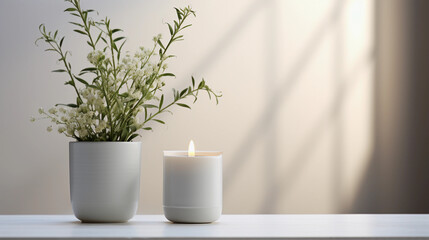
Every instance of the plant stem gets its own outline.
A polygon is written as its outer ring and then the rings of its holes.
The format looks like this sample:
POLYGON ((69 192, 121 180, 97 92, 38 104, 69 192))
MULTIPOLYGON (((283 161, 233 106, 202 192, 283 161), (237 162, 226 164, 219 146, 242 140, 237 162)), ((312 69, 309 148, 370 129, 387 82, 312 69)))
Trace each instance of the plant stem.
POLYGON ((170 107, 175 104, 179 101, 182 100, 191 95, 194 95, 191 93, 197 92, 202 89, 200 89, 196 88, 198 89, 193 89, 193 90, 189 92, 185 95, 180 98, 177 99, 172 102, 164 107, 164 108, 159 109, 158 112, 155 113, 145 120, 143 123, 144 124, 148 122, 154 118, 154 117, 163 112, 170 107))
POLYGON ((96 48, 96 47, 93 41, 92 37, 90 33, 90 25, 88 25, 86 20, 85 19, 83 15, 82 9, 81 9, 79 1, 75 1, 71 3, 76 7, 76 8, 84 25, 84 29, 87 33, 87 35, 89 38, 89 40, 94 51, 96 48))
POLYGON ((61 59, 71 80, 72 82, 71 86, 72 85, 76 93, 79 100, 77 103, 78 107, 83 102, 79 92, 76 86, 76 84, 73 75, 69 66, 66 60, 66 56, 63 52, 61 48, 55 39, 53 39, 45 33, 42 33, 45 38, 49 44, 61 57, 60 59, 61 59), (56 47, 51 43, 54 42, 56 46, 56 47))

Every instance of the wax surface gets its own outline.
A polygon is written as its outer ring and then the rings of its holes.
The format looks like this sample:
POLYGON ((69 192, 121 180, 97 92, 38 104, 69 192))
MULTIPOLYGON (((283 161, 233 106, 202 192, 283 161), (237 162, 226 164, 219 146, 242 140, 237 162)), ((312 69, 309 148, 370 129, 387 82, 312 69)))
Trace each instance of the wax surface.
POLYGON ((222 205, 222 155, 212 156, 203 156, 197 155, 194 157, 189 157, 186 155, 180 156, 174 155, 176 156, 164 156, 164 206, 189 207, 216 207, 222 205))

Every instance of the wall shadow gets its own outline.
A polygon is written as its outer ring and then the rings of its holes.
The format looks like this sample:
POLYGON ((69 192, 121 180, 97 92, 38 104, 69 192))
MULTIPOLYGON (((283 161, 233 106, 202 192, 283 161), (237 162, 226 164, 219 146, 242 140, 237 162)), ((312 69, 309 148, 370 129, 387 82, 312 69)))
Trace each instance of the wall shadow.
MULTIPOLYGON (((321 43, 321 39, 328 33, 337 22, 342 8, 342 1, 336 1, 333 8, 310 36, 301 54, 299 54, 286 76, 284 83, 280 86, 276 86, 272 89, 267 89, 267 101, 265 111, 261 113, 261 116, 250 129, 241 142, 237 150, 232 154, 231 163, 225 167, 224 181, 225 191, 227 192, 244 164, 250 153, 247 149, 251 149, 257 145, 258 141, 265 138, 265 152, 267 157, 263 159, 264 163, 264 176, 265 182, 264 186, 265 192, 263 201, 258 212, 261 213, 275 213, 275 207, 280 196, 285 190, 278 189, 288 189, 287 185, 293 182, 291 178, 279 180, 275 175, 276 164, 278 157, 276 153, 277 141, 276 130, 276 121, 279 111, 290 95, 311 58, 317 51, 321 43), (284 187, 285 180, 287 183, 284 187)), ((305 165, 304 157, 309 152, 304 150, 303 153, 298 153, 294 160, 289 172, 285 175, 295 176, 299 171, 301 166, 305 165)), ((272 68, 273 64, 272 59, 275 59, 275 52, 272 48, 275 42, 270 42, 267 46, 268 61, 267 76, 273 76, 272 72, 276 72, 272 68)), ((276 22, 276 6, 272 3, 268 12, 269 22, 276 22)), ((267 29, 268 39, 275 39, 275 30, 272 26, 267 29)), ((314 132, 307 139, 314 145, 313 139, 314 132)), ((320 125, 326 125, 323 120, 320 125)), ((304 149, 308 149, 308 142, 304 149)), ((338 105, 334 108, 338 109, 338 105)), ((339 74, 334 75, 339 76, 339 74)), ((320 129, 320 127, 315 128, 320 129)))
MULTIPOLYGON (((332 129, 337 127, 337 120, 339 117, 341 112, 337 104, 333 104, 325 113, 321 118, 317 120, 317 124, 305 135, 305 139, 296 152, 291 158, 291 163, 285 170, 281 177, 277 178, 275 182, 274 189, 277 189, 276 196, 277 197, 267 196, 263 205, 269 205, 275 207, 280 199, 286 197, 292 186, 295 182, 300 173, 304 170, 305 167, 309 162, 312 152, 308 149, 316 147, 324 133, 332 129)), ((335 91, 336 93, 333 103, 343 102, 354 88, 359 82, 355 79, 358 75, 361 72, 374 63, 374 53, 370 52, 369 54, 362 57, 351 70, 349 73, 341 77, 340 84, 338 84, 335 91)), ((333 189, 333 197, 338 199, 332 202, 337 212, 344 212, 343 205, 344 205, 341 201, 341 189, 333 189)), ((333 159, 333 165, 341 161, 341 156, 334 154, 335 157, 339 157, 333 159)), ((338 174, 333 173, 334 181, 342 181, 338 174)), ((335 140, 334 148, 337 144, 337 139, 333 139, 335 140)), ((337 166, 334 166, 334 171, 337 170, 337 166)), ((336 138, 338 133, 334 133, 335 138, 336 138)), ((333 188, 338 187, 336 184, 333 188)))
POLYGON ((419 0, 402 1, 398 0, 388 1, 377 0, 376 5, 375 17, 376 55, 376 65, 374 88, 374 149, 368 166, 361 182, 355 198, 347 210, 354 213, 429 213, 429 194, 427 186, 429 182, 429 110, 428 106, 429 100, 429 45, 429 29, 423 23, 429 22, 429 1, 419 0))

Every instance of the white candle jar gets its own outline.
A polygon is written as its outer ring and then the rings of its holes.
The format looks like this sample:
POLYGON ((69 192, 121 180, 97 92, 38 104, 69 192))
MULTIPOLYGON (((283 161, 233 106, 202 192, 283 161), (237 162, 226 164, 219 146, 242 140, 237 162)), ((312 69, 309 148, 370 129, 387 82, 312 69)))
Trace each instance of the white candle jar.
POLYGON ((216 221, 220 217, 222 210, 222 153, 218 152, 196 152, 195 156, 188 156, 188 152, 184 151, 164 151, 164 170, 163 203, 165 217, 172 222, 189 223, 208 223, 216 221))

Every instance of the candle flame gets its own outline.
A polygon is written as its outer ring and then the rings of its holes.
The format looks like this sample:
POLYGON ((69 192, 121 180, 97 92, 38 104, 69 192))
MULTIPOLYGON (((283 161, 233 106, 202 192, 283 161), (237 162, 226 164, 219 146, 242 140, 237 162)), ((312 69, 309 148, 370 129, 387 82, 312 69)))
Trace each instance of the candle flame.
POLYGON ((195 148, 193 140, 191 140, 189 144, 188 153, 188 157, 194 157, 195 155, 195 148))

